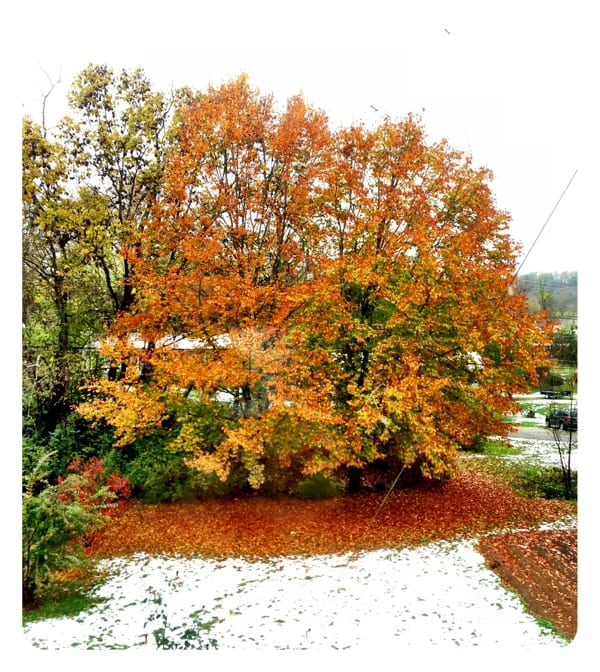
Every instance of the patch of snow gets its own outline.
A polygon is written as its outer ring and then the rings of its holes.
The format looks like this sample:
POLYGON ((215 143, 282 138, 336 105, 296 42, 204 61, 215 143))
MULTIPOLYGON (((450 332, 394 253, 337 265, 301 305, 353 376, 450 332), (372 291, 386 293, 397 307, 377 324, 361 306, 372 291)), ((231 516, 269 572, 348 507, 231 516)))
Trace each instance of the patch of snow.
MULTIPOLYGON (((509 439, 510 445, 522 451, 518 454, 514 455, 503 455, 504 460, 534 463, 544 466, 554 466, 559 467, 561 464, 559 450, 557 444, 552 435, 551 430, 548 430, 549 440, 524 438, 511 436, 509 439)), ((565 464, 570 458, 570 466, 572 471, 577 471, 578 460, 577 443, 577 435, 574 431, 571 437, 571 453, 569 459, 567 454, 569 441, 569 432, 559 431, 559 438, 565 464)))
POLYGON ((476 550, 476 539, 433 543, 414 548, 304 557, 279 557, 253 563, 242 559, 215 560, 143 555, 101 561, 99 565, 109 571, 109 578, 94 592, 107 600, 74 617, 50 619, 29 624, 24 628, 25 643, 44 650, 129 648, 155 650, 153 631, 160 625, 150 618, 157 609, 152 596, 160 594, 170 625, 191 625, 191 613, 201 610, 202 622, 218 619, 202 639, 215 638, 219 650, 252 651, 294 650, 299 651, 372 650, 439 645, 516 647, 528 649, 565 647, 566 642, 538 624, 525 610, 518 596, 504 588, 496 574, 487 568, 483 558, 476 550))

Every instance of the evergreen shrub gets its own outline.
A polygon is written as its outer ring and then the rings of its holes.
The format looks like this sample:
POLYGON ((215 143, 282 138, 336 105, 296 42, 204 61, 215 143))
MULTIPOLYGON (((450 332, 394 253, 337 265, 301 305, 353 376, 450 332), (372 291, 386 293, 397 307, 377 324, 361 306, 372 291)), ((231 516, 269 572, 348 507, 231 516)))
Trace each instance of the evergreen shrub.
POLYGON ((306 478, 298 483, 296 490, 298 495, 303 499, 320 500, 334 497, 338 495, 338 486, 335 481, 321 473, 317 473, 306 478))

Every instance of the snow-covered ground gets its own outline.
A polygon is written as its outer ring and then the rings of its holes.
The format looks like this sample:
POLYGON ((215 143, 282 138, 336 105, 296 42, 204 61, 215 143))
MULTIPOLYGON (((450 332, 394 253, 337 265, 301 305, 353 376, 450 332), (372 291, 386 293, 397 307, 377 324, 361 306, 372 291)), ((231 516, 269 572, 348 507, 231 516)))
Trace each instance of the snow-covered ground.
MULTIPOLYGON (((557 444, 553 439, 545 440, 530 439, 515 437, 510 437, 510 444, 521 451, 518 455, 505 456, 506 460, 533 462, 546 466, 560 466, 560 453, 557 444)), ((578 462, 577 439, 575 433, 573 433, 570 453, 570 457, 567 456, 569 439, 568 432, 561 432, 561 448, 563 452, 563 459, 566 466, 569 462, 571 470, 577 471, 578 467, 578 462)))
MULTIPOLYGON (((516 415, 513 419, 514 423, 518 425, 544 428, 543 438, 525 438, 514 435, 510 436, 511 445, 521 450, 520 455, 506 456, 506 459, 521 461, 536 462, 546 466, 560 466, 560 459, 559 444, 563 454, 563 458, 566 463, 568 448, 571 441, 570 468, 576 472, 578 463, 578 431, 569 432, 562 430, 553 430, 546 427, 545 418, 545 413, 548 406, 558 404, 562 406, 567 406, 571 403, 571 399, 549 400, 537 394, 515 396, 516 400, 534 406, 536 411, 534 417, 529 417, 525 414, 516 415)), ((573 399, 573 404, 577 406, 577 394, 573 399)))
MULTIPOLYGON (((202 637, 204 643, 214 638, 219 650, 256 651, 298 650, 309 651, 364 650, 446 645, 455 646, 491 646, 562 648, 566 642, 539 625, 525 610, 519 598, 506 589, 475 548, 476 539, 436 543, 408 549, 306 557, 283 557, 257 562, 232 559, 220 561, 137 555, 129 559, 119 558, 100 563, 111 573, 106 582, 96 589, 98 595, 109 599, 72 618, 51 619, 30 624, 23 629, 26 644, 48 650, 136 648, 148 650, 156 648, 153 632, 162 622, 150 618, 161 611, 153 598, 160 595, 169 626, 192 625, 192 614, 200 609, 200 622, 216 621, 202 637)), ((170 633, 170 640, 182 642, 176 632, 170 633)), ((573 526, 576 521, 566 520, 563 526, 573 526)))
MULTIPOLYGON (((295 651, 334 652, 344 650, 359 652, 440 646, 460 647, 498 647, 525 650, 553 651, 564 648, 566 642, 538 624, 525 610, 518 596, 504 588, 496 574, 486 567, 483 557, 476 551, 476 538, 396 550, 306 557, 281 557, 259 562, 232 559, 221 561, 140 555, 100 562, 110 576, 95 592, 107 600, 72 618, 50 619, 29 624, 23 629, 24 645, 33 651, 106 649, 157 650, 153 632, 164 624, 157 616, 166 615, 168 639, 181 645, 181 631, 193 624, 195 611, 199 622, 214 624, 201 634, 204 644, 214 640, 218 651, 242 652, 295 651)), ((523 449, 522 455, 506 459, 534 459, 543 464, 559 464, 555 441, 512 438, 511 443, 523 449)), ((566 519, 561 526, 576 527, 575 519, 566 519)), ((576 470, 576 443, 572 452, 572 468, 576 470)))

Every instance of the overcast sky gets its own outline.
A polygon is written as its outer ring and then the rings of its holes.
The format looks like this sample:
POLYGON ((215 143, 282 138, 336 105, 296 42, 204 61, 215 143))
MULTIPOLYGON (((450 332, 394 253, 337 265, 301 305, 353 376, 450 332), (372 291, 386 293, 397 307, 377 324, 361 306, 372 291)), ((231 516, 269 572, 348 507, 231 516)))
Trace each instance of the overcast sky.
POLYGON ((597 188, 597 172, 592 175, 599 106, 596 101, 598 54, 590 1, 376 0, 365 1, 307 0, 300 2, 237 0, 214 2, 172 0, 158 4, 108 0, 90 3, 59 1, 22 3, 17 35, 20 71, 17 83, 20 112, 39 117, 48 82, 61 80, 48 101, 49 120, 64 113, 65 96, 75 75, 91 62, 108 64, 116 70, 141 66, 158 90, 185 85, 199 90, 247 72, 253 85, 283 104, 289 96, 302 91, 308 102, 326 112, 334 126, 359 121, 375 124, 385 113, 398 120, 410 112, 422 113, 424 124, 431 141, 446 137, 454 148, 471 151, 475 164, 489 167, 494 173, 493 188, 499 207, 512 213, 512 234, 528 255, 521 272, 579 270, 582 248, 597 225, 597 214, 590 211, 591 196, 597 188), (566 187, 566 192, 544 229, 545 223, 566 187))

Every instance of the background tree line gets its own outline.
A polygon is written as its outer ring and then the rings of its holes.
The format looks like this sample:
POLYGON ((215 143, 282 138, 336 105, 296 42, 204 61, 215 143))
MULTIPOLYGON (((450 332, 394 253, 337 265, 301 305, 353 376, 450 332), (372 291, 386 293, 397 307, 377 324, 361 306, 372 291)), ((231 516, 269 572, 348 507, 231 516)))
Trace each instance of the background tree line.
POLYGON ((519 277, 519 290, 526 294, 530 312, 547 311, 550 317, 558 322, 558 327, 552 336, 551 357, 557 364, 572 367, 577 367, 577 310, 578 306, 577 291, 577 282, 578 278, 576 272, 556 272, 552 273, 528 273, 519 277))
POLYGON ((554 272, 536 273, 532 272, 519 276, 520 289, 527 295, 530 309, 533 312, 548 310, 552 318, 566 320, 577 319, 577 272, 554 272))

